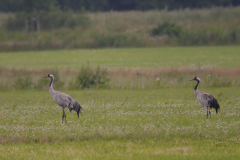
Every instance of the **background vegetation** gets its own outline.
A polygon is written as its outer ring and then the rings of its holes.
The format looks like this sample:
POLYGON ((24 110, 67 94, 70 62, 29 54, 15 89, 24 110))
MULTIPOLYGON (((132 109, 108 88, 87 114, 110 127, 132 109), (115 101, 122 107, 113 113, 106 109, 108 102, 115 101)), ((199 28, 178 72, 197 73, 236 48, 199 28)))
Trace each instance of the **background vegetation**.
POLYGON ((137 11, 117 12, 119 11, 103 12, 99 12, 95 13, 83 11, 77 12, 70 10, 64 10, 54 9, 47 12, 40 11, 12 13, 4 13, 0 14, 0 50, 4 51, 25 50, 61 49, 65 48, 70 49, 77 48, 132 47, 151 47, 174 46, 198 46, 207 45, 211 46, 222 45, 240 45, 239 37, 240 33, 240 11, 239 7, 230 7, 227 8, 193 9, 195 10, 186 9, 169 11, 167 10, 137 11), (37 16, 40 20, 40 33, 36 32, 36 22, 31 23, 30 19, 37 16), (25 32, 25 19, 29 17, 29 31, 27 35, 25 32))
POLYGON ((229 47, 193 47, 137 48, 105 49, 62 50, 50 51, 10 52, 2 52, 0 55, 0 62, 2 65, 0 68, 0 90, 47 90, 50 80, 41 78, 52 72, 55 76, 54 88, 64 90, 76 90, 87 88, 122 89, 136 89, 179 88, 186 88, 193 87, 195 83, 189 83, 189 80, 198 75, 202 80, 201 87, 240 87, 240 68, 239 70, 240 48, 237 46, 229 47))
POLYGON ((215 6, 235 6, 240 5, 240 2, 237 0, 218 0, 220 1, 212 0, 197 0, 193 1, 189 0, 167 0, 169 1, 161 0, 143 0, 139 1, 133 0, 116 0, 114 1, 106 0, 52 0, 44 1, 46 0, 37 0, 39 1, 31 0, 20 0, 22 1, 14 0, 9 1, 7 0, 0 0, 1 4, 0 11, 11 12, 21 11, 25 11, 30 12, 34 10, 43 10, 48 11, 55 7, 58 7, 63 10, 66 9, 71 9, 77 11, 84 9, 90 11, 106 11, 115 10, 119 11, 136 10, 145 10, 162 9, 166 8, 170 9, 193 8, 203 8, 215 6))

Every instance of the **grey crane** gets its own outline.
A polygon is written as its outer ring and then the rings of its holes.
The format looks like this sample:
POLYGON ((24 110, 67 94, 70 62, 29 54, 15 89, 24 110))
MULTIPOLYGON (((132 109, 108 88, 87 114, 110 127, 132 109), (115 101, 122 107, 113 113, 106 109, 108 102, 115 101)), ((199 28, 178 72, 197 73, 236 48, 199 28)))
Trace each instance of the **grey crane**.
POLYGON ((75 110, 77 113, 79 119, 79 113, 81 113, 81 108, 84 111, 83 109, 78 102, 77 102, 70 96, 64 93, 57 91, 56 92, 53 88, 53 84, 54 78, 53 74, 47 74, 49 75, 43 78, 51 78, 51 81, 49 85, 49 91, 56 103, 63 109, 62 122, 62 124, 65 116, 65 121, 67 124, 66 115, 64 111, 65 107, 67 107, 70 111, 75 110))
POLYGON ((207 117, 208 119, 208 115, 209 113, 211 118, 211 113, 209 109, 213 108, 217 111, 215 112, 218 113, 218 111, 220 108, 220 106, 217 100, 212 95, 202 91, 198 91, 198 86, 200 82, 201 81, 199 77, 195 77, 190 81, 194 80, 198 82, 197 83, 194 89, 194 92, 200 104, 207 109, 207 117))

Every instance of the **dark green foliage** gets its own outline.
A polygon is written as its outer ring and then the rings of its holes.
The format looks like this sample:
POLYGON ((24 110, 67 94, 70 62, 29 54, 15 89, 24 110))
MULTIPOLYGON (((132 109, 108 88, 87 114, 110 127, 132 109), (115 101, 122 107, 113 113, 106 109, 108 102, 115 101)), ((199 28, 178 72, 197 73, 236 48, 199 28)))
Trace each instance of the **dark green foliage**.
POLYGON ((27 12, 31 12, 35 10, 41 10, 48 11, 56 5, 56 0, 0 0, 0 11, 5 12, 17 12, 22 11, 27 12))
POLYGON ((34 85, 30 76, 26 76, 26 78, 22 78, 21 76, 18 76, 17 80, 15 81, 14 88, 18 90, 24 90, 31 89, 33 86, 34 85))
POLYGON ((218 45, 235 44, 239 41, 237 36, 240 32, 236 29, 230 29, 229 31, 225 31, 219 28, 197 28, 187 29, 177 25, 174 23, 165 22, 157 27, 152 29, 149 33, 153 36, 159 36, 166 35, 169 37, 168 42, 168 44, 176 44, 185 46, 194 45, 218 45))
POLYGON ((47 78, 40 78, 36 85, 35 84, 35 89, 40 90, 42 90, 44 87, 45 91, 48 87, 50 82, 51 81, 47 78))
POLYGON ((8 86, 9 86, 7 82, 6 83, 2 82, 0 82, 0 91, 5 91, 9 89, 8 86))
POLYGON ((112 1, 104 0, 56 0, 58 5, 63 9, 66 8, 70 8, 74 10, 78 10, 82 8, 85 8, 86 10, 93 11, 104 11, 115 10, 119 11, 134 10, 145 10, 162 9, 166 8, 166 7, 171 10, 175 9, 186 8, 204 8, 214 6, 232 6, 239 5, 240 3, 235 0, 217 0, 219 1, 213 0, 167 0, 169 1, 163 0, 142 0, 138 1, 134 0, 116 0, 112 1))
POLYGON ((79 11, 83 8, 89 11, 106 11, 115 10, 119 11, 134 10, 146 10, 161 9, 168 8, 169 10, 187 8, 205 8, 215 6, 224 6, 222 7, 231 6, 235 6, 240 5, 239 0, 182 0, 142 0, 138 1, 134 0, 116 0, 112 1, 108 0, 0 0, 0 11, 5 12, 11 12, 22 11, 31 12, 35 10, 41 10, 48 11, 53 8, 58 7, 62 9, 62 10, 67 9, 71 9, 75 11, 79 11))
POLYGON ((5 26, 6 30, 13 31, 18 31, 23 30, 25 26, 26 14, 21 12, 15 15, 16 16, 11 16, 5 21, 3 25, 5 26))
MULTIPOLYGON (((34 84, 31 77, 30 76, 26 76, 26 78, 24 78, 20 76, 18 76, 18 77, 14 83, 13 87, 17 90, 21 90, 36 89, 40 90, 44 88, 45 89, 47 89, 49 85, 48 84, 50 83, 50 79, 48 78, 41 78, 38 82, 37 84, 34 84)), ((55 78, 54 81, 54 88, 59 89, 64 86, 64 82, 61 81, 59 75, 57 71, 53 71, 52 73, 53 73, 55 78)))
POLYGON ((141 39, 135 35, 131 34, 112 33, 111 33, 109 34, 96 34, 92 36, 92 39, 94 39, 94 43, 89 46, 90 48, 94 48, 113 47, 125 47, 129 45, 130 43, 133 46, 142 46, 145 44, 141 44, 141 39))
POLYGON ((54 6, 54 4, 57 2, 54 0, 46 0, 48 1, 44 0, 22 0, 20 10, 21 8, 21 11, 29 12, 30 13, 37 10, 38 11, 42 11, 40 10, 47 11, 51 10, 54 6))
POLYGON ((102 88, 106 87, 106 83, 110 81, 109 80, 107 77, 108 73, 106 69, 104 68, 97 67, 96 70, 92 70, 91 68, 82 66, 82 67, 77 77, 75 86, 77 90, 78 89, 90 88, 95 87, 102 88))
POLYGON ((153 29, 152 28, 151 35, 156 36, 166 35, 170 36, 174 36, 178 37, 182 30, 182 28, 174 23, 164 22, 164 23, 153 29))
MULTIPOLYGON (((4 25, 7 30, 11 31, 24 30, 26 22, 26 19, 28 19, 28 25, 29 31, 35 30, 32 27, 32 23, 31 18, 34 17, 39 17, 40 26, 41 30, 48 30, 60 28, 73 28, 77 26, 80 27, 84 28, 88 26, 90 24, 90 20, 88 16, 83 13, 79 14, 81 13, 76 14, 70 10, 68 11, 62 11, 58 9, 56 9, 49 12, 42 11, 36 12, 26 13, 28 12, 20 12, 16 14, 14 15, 16 16, 11 16, 5 21, 4 25)), ((34 24, 36 29, 36 23, 37 22, 33 21, 33 26, 34 24)))

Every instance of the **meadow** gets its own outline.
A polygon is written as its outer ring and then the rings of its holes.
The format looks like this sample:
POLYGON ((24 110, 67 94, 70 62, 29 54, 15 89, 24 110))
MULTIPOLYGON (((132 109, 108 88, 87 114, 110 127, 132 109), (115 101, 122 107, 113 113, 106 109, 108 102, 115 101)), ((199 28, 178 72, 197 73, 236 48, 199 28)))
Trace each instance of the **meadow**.
POLYGON ((1 73, 0 73, 2 82, 16 78, 19 74, 30 75, 35 79, 44 77, 53 69, 57 69, 62 81, 69 80, 67 76, 77 74, 79 68, 89 60, 90 66, 95 67, 99 65, 105 67, 109 70, 111 81, 115 77, 119 82, 128 79, 136 80, 132 82, 141 82, 152 76, 151 83, 157 83, 153 80, 158 76, 162 79, 173 79, 179 77, 185 77, 174 81, 166 81, 163 87, 154 86, 146 88, 137 88, 131 87, 100 89, 70 90, 65 86, 59 90, 70 95, 83 106, 84 111, 78 120, 76 112, 65 109, 68 123, 62 123, 62 110, 54 101, 46 87, 41 90, 33 89, 22 90, 18 89, 0 90, 0 159, 39 159, 160 159, 239 159, 240 127, 240 97, 239 88, 237 84, 239 71, 239 47, 181 47, 165 48, 140 48, 68 50, 25 52, 4 52, 0 54, 1 73), (218 99, 221 107, 219 114, 212 110, 212 117, 207 119, 205 109, 200 106, 193 92, 193 88, 196 83, 188 81, 197 75, 202 79, 199 89, 212 94, 218 99), (228 78, 232 81, 233 86, 221 85, 228 78), (144 74, 139 77, 136 72, 144 74), (210 82, 216 85, 209 85, 210 82), (209 72, 213 76, 208 76, 209 72))
POLYGON ((239 88, 217 88, 203 89, 212 94, 218 99, 221 106, 220 114, 216 114, 212 109, 212 117, 207 120, 205 109, 200 106, 197 101, 192 88, 186 89, 170 89, 148 90, 94 90, 72 91, 64 91, 68 94, 74 97, 81 104, 85 111, 78 119, 75 111, 71 113, 66 109, 68 124, 61 123, 62 110, 57 106, 48 91, 41 92, 31 91, 4 92, 0 93, 1 101, 1 117, 0 126, 1 138, 0 136, 1 159, 25 159, 26 155, 30 159, 99 159, 103 158, 112 159, 156 159, 160 158, 169 159, 167 158, 176 159, 182 158, 187 159, 239 159, 239 148, 240 139, 239 134, 240 130, 239 126, 240 120, 239 116, 240 112, 239 88))

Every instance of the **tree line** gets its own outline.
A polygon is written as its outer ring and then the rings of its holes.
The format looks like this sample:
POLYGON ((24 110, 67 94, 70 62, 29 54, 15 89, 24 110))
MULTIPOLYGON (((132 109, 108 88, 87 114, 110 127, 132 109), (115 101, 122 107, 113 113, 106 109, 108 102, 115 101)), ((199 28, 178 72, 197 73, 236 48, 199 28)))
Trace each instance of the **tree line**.
POLYGON ((181 9, 188 8, 192 9, 197 8, 204 8, 220 6, 223 7, 236 6, 240 5, 240 0, 166 0, 109 0, 0 0, 0 11, 3 12, 23 12, 21 11, 27 12, 40 11, 38 10, 44 11, 48 11, 53 9, 57 7, 62 10, 66 10, 70 9, 74 11, 80 11, 84 10, 89 11, 112 11, 110 10, 118 11, 139 10, 146 11, 144 10, 165 9, 172 10, 177 9, 181 9))

